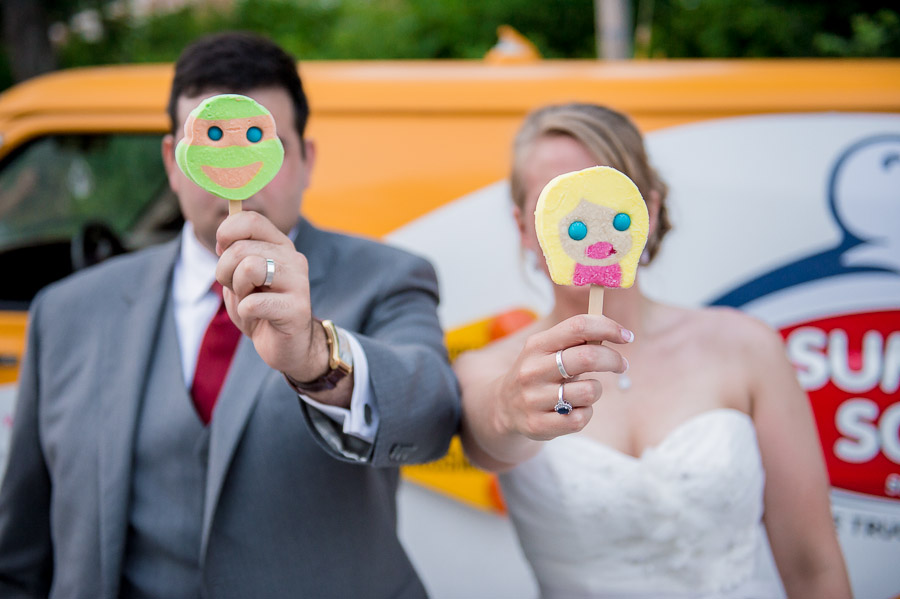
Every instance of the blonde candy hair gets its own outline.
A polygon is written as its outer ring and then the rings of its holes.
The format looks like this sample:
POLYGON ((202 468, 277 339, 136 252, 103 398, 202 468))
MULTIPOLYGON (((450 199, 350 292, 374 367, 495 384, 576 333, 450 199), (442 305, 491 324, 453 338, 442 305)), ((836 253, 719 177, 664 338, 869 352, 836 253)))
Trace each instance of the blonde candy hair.
POLYGON ((525 193, 522 175, 523 163, 531 146, 541 137, 559 135, 571 137, 583 145, 597 160, 599 165, 609 166, 625 174, 635 183, 645 199, 652 190, 659 196, 659 209, 656 225, 648 238, 646 248, 649 261, 654 258, 666 233, 671 229, 666 203, 668 188, 649 163, 641 134, 628 117, 614 110, 598 105, 582 103, 570 103, 559 105, 550 105, 531 112, 524 120, 515 138, 513 149, 513 162, 510 180, 513 201, 520 209, 524 209, 525 193))

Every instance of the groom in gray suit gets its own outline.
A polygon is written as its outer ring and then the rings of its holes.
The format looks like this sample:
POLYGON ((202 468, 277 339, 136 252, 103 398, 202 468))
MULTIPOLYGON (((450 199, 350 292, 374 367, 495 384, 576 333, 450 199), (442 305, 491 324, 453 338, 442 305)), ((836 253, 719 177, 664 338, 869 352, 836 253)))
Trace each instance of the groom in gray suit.
POLYGON ((398 465, 440 458, 458 425, 458 390, 447 361, 436 313, 437 287, 433 269, 423 260, 379 244, 320 230, 297 214, 315 159, 315 145, 303 137, 308 109, 294 60, 266 39, 232 32, 203 39, 188 47, 177 62, 169 109, 174 131, 163 140, 164 162, 187 223, 176 241, 112 260, 48 287, 33 302, 8 468, 0 492, 0 597, 117 598, 419 598, 426 593, 395 535, 398 465), (284 166, 268 186, 244 203, 245 211, 226 218, 226 203, 190 182, 175 165, 174 150, 189 112, 206 96, 233 92, 251 96, 272 112, 285 150, 284 166))

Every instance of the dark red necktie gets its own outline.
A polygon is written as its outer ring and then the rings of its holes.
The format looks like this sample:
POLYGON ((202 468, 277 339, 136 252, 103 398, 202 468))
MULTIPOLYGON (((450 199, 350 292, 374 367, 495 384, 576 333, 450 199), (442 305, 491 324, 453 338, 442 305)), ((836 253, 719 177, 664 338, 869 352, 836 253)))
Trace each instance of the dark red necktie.
MULTIPOLYGON (((226 311, 224 300, 220 300, 219 308, 207 328, 200 347, 191 391, 191 395, 198 414, 205 425, 209 423, 219 393, 233 358, 241 333, 231 320, 226 311)), ((212 288, 221 299, 223 294, 221 285, 215 281, 212 288)))

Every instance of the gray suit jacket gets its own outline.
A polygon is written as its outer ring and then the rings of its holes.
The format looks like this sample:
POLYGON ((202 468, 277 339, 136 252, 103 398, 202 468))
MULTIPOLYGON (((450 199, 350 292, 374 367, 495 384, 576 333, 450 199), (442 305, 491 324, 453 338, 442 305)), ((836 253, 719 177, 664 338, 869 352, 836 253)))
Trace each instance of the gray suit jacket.
MULTIPOLYGON (((457 428, 459 413, 458 389, 448 364, 436 315, 437 285, 432 267, 420 258, 372 242, 321 231, 301 219, 296 247, 308 257, 314 313, 356 333, 365 351, 381 425, 365 465, 347 458, 323 441, 311 421, 314 411, 301 406, 281 375, 264 365, 247 338, 242 339, 217 406, 211 429, 200 563, 204 595, 211 598, 330 597, 340 598, 421 597, 425 592, 395 535, 398 464, 439 459, 457 428)), ((33 302, 25 359, 22 368, 9 465, 0 492, 0 593, 2 597, 114 598, 118 592, 126 537, 132 448, 142 399, 144 380, 178 250, 178 241, 114 259, 48 287, 33 302)))

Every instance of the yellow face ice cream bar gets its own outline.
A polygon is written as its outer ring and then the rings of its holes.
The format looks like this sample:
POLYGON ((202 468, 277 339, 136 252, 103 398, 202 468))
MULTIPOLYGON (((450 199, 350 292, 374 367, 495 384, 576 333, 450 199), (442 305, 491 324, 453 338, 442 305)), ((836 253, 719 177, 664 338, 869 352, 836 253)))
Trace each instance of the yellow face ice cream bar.
POLYGON ((646 205, 637 187, 626 175, 611 167, 597 166, 557 176, 545 186, 538 200, 535 212, 536 232, 553 281, 560 285, 600 285, 606 287, 629 287, 633 284, 639 259, 647 240, 649 225, 649 217, 646 205))
POLYGON ((184 136, 176 147, 176 162, 187 177, 204 189, 228 200, 244 200, 258 192, 273 179, 280 169, 284 155, 283 145, 277 135, 274 118, 268 110, 251 98, 235 94, 223 94, 204 99, 190 114, 184 124, 184 136))

